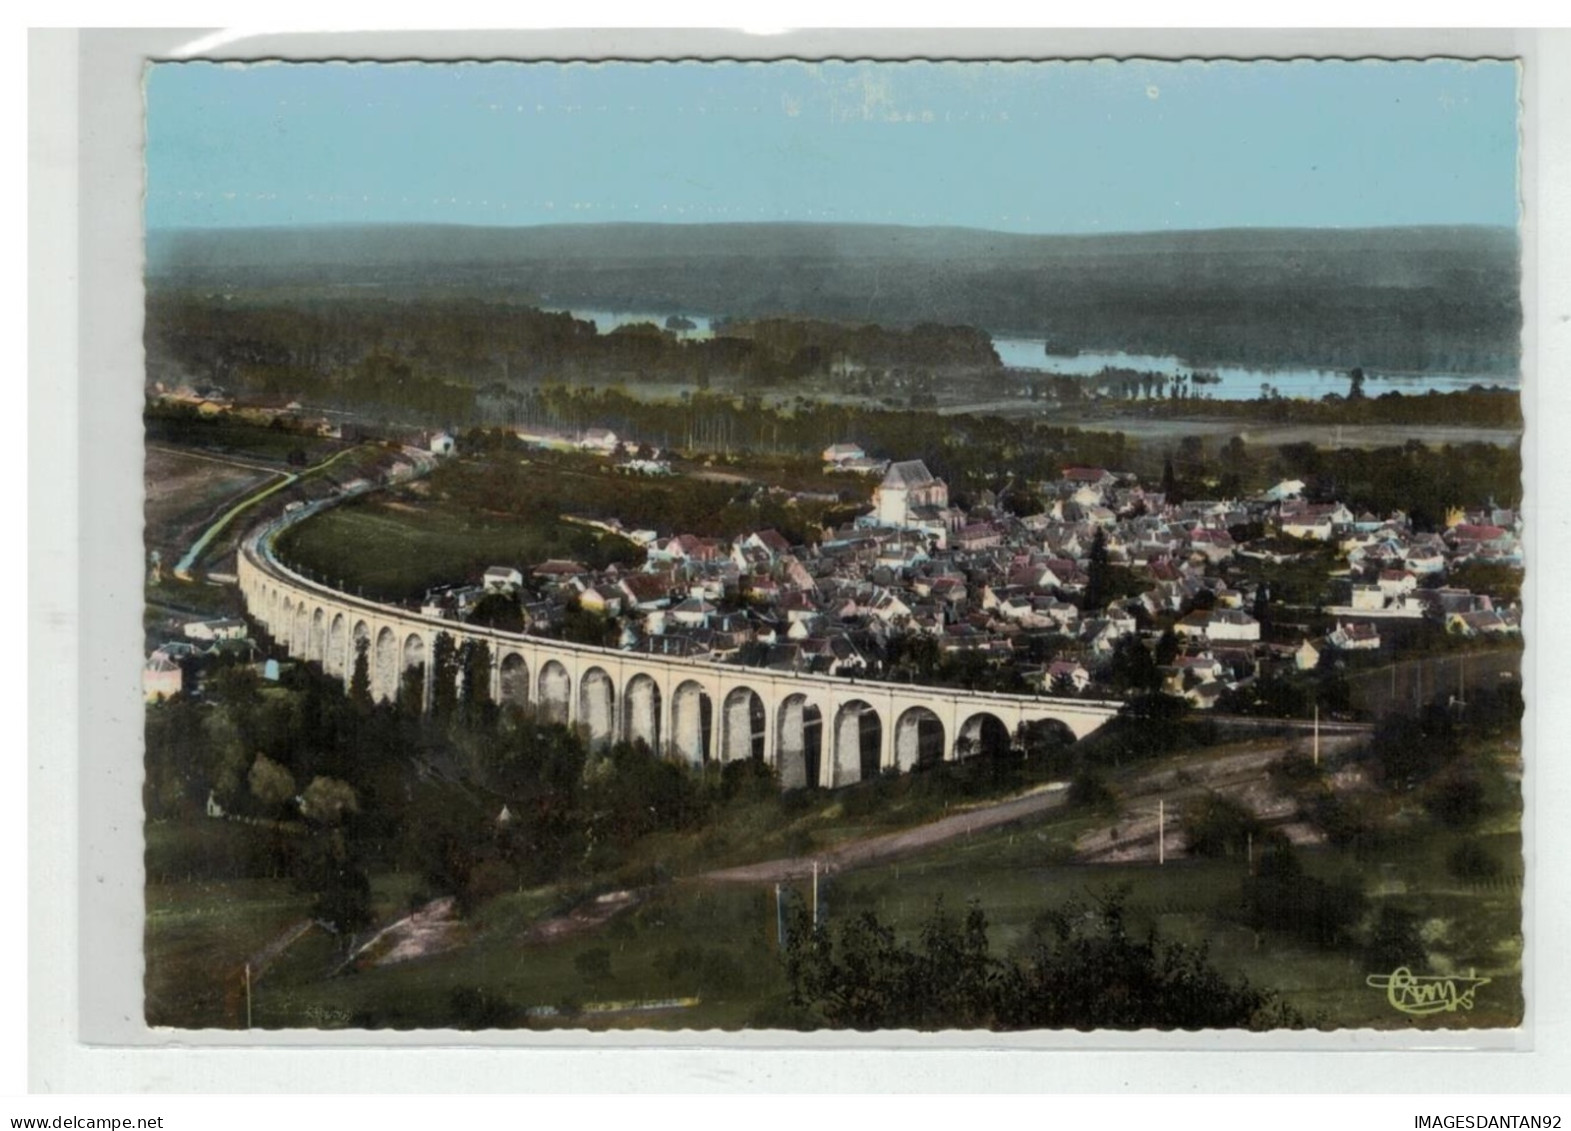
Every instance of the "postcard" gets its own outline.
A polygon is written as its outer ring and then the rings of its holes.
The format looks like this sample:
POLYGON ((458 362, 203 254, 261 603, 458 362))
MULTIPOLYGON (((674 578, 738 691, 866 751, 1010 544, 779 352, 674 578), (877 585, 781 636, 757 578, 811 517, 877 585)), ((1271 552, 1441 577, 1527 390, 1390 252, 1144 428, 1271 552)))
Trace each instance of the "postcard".
POLYGON ((1232 1032, 1517 1030, 1524 1022, 1523 673, 1523 331, 1518 62, 1511 60, 825 60, 152 63, 145 74, 143 1021, 165 1032, 981 1032, 1232 1032))

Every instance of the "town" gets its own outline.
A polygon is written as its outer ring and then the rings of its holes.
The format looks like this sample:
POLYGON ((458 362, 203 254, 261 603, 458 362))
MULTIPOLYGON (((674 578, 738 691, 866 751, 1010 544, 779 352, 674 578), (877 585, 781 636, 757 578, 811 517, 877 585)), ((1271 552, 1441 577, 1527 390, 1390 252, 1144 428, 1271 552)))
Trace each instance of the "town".
MULTIPOLYGON (((1451 509, 1440 532, 1417 532, 1407 515, 1356 513, 1338 501, 1308 501, 1303 480, 1284 480, 1243 499, 1181 499, 1126 472, 1070 466, 1055 480, 1027 485, 1044 509, 1023 516, 1010 513, 989 490, 962 508, 922 462, 871 458, 856 442, 840 442, 822 451, 825 472, 855 478, 868 502, 856 518, 798 546, 771 528, 740 532, 730 539, 625 527, 618 519, 565 517, 641 547, 642 563, 594 569, 571 559, 503 563, 425 594, 421 615, 494 624, 633 651, 792 671, 976 687, 1027 694, 1113 696, 1159 691, 1183 697, 1195 708, 1257 713, 1318 700, 1282 693, 1296 681, 1318 688, 1328 671, 1433 645, 1434 638, 1490 642, 1521 635, 1520 597, 1455 583, 1470 576, 1505 577, 1521 566, 1520 519, 1511 508, 1451 509), (1271 578, 1295 569, 1321 578, 1324 602, 1291 602, 1271 592, 1271 578)), ((602 427, 573 438, 526 433, 519 445, 577 448, 627 475, 671 475, 670 462, 602 427)), ((202 646, 233 650, 241 621, 195 622, 148 660, 148 696, 175 691, 179 658, 202 646)), ((428 450, 450 460, 458 455, 452 434, 424 436, 428 450)))

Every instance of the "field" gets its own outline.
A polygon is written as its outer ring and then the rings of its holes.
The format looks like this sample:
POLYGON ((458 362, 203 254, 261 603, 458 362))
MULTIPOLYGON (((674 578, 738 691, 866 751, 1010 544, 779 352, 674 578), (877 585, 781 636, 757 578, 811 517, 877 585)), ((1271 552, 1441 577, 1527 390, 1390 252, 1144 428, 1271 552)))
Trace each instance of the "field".
MULTIPOLYGON (((910 938, 940 900, 956 911, 974 899, 988 917, 993 953, 1005 956, 1043 910, 1124 886, 1133 928, 1208 947, 1212 961, 1226 973, 1275 990, 1313 1023, 1331 1028, 1514 1026, 1522 1018, 1520 866, 1487 880, 1458 881, 1446 866, 1457 835, 1420 823, 1359 853, 1320 846, 1299 850, 1306 872, 1326 880, 1359 876, 1373 913, 1388 905, 1414 915, 1422 944, 1408 960, 1416 972, 1475 972, 1488 979, 1473 1010, 1418 1019, 1397 1013, 1364 979, 1382 973, 1356 945, 1321 949, 1274 930, 1255 933, 1237 913, 1250 862, 1240 857, 1088 863, 1084 845, 1102 839, 1110 821, 1133 836, 1134 814, 1147 806, 1141 783, 1172 778, 1149 767, 1113 777, 1128 791, 1122 814, 1099 817, 1058 809, 872 865, 820 878, 820 910, 832 925, 868 909, 910 938)), ((614 896, 619 913, 596 915, 595 887, 568 885, 498 894, 453 927, 448 947, 410 961, 344 967, 336 941, 318 929, 306 933, 256 977, 252 1023, 261 1027, 548 1027, 767 1028, 787 986, 778 956, 774 882, 727 883, 696 874, 701 855, 713 866, 758 855, 750 836, 768 835, 763 810, 780 808, 760 802, 686 846, 649 841, 639 857, 664 859, 683 878, 614 896)), ((309 900, 282 880, 202 880, 201 867, 225 868, 258 830, 235 824, 206 822, 150 829, 148 908, 149 1002, 160 1006, 181 995, 180 1024, 236 1025, 236 973, 309 916, 309 900), (169 861, 196 860, 194 876, 169 861)), ((1471 836, 1501 861, 1522 860, 1512 749, 1503 746, 1481 757, 1497 758, 1508 773, 1495 779, 1491 816, 1471 836)), ((846 807, 846 795, 818 800, 794 821, 820 827, 814 848, 880 830, 846 807)), ((421 899, 414 876, 386 872, 372 878, 378 923, 388 923, 421 899)), ((1198 781, 1208 760, 1238 759, 1241 747, 1188 757, 1198 781)), ((797 879, 783 887, 805 901, 811 882, 797 879)))
MULTIPOLYGON (((1171 445, 1187 435, 1223 439, 1238 435, 1251 445, 1274 448, 1289 444, 1308 443, 1324 447, 1370 449, 1403 445, 1414 440, 1431 447, 1483 442, 1506 448, 1521 441, 1521 429, 1459 423, 1452 425, 1420 424, 1359 424, 1279 423, 1236 416, 1221 419, 1153 417, 1142 412, 1105 408, 1091 410, 1055 406, 1046 408, 1023 398, 975 400, 944 406, 940 415, 987 414, 1010 418, 1046 418, 1059 425, 1090 431, 1122 433, 1132 440, 1154 446, 1171 445)), ((865 398, 846 398, 851 403, 865 398)))
POLYGON ((476 581, 487 566, 504 564, 525 567, 553 557, 581 559, 593 555, 601 537, 597 531, 562 523, 429 504, 407 490, 394 499, 383 498, 336 507, 290 530, 279 542, 280 555, 319 576, 339 580, 371 597, 398 600, 415 599, 432 587, 476 581))
POLYGON ((144 466, 145 499, 144 510, 146 548, 159 551, 166 566, 172 567, 200 531, 233 503, 280 474, 261 465, 161 446, 148 446, 144 466))

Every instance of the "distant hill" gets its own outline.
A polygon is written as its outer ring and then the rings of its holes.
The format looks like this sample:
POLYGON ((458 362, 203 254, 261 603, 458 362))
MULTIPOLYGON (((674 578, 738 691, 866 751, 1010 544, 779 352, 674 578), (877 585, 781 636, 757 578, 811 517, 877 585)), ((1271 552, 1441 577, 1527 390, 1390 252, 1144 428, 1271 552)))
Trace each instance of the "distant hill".
POLYGON ((359 288, 397 298, 465 294, 547 305, 744 317, 799 316, 900 326, 929 323, 974 325, 998 333, 1050 335, 1062 347, 1179 355, 1194 363, 1356 365, 1391 371, 1514 372, 1518 366, 1521 319, 1518 239, 1511 229, 1471 227, 1346 230, 1246 229, 1081 236, 1038 236, 949 228, 799 224, 670 225, 614 224, 500 228, 427 225, 152 231, 147 238, 149 286, 242 292, 296 288, 359 288))

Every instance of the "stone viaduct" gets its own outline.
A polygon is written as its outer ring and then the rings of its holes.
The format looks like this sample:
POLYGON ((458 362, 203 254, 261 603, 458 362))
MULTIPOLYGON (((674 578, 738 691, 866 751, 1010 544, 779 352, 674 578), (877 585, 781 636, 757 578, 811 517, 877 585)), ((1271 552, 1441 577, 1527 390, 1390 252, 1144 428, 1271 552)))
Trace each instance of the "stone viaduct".
POLYGON ((489 695, 495 702, 533 708, 539 718, 580 728, 592 746, 637 740, 694 764, 756 757, 777 768, 783 788, 848 785, 893 767, 903 771, 928 762, 959 758, 1012 735, 1021 724, 1047 720, 1080 739, 1115 715, 1121 703, 1007 695, 771 670, 578 645, 444 620, 361 599, 307 579, 284 566, 272 553, 273 538, 282 527, 314 513, 314 507, 249 533, 239 553, 238 582, 249 612, 292 657, 319 664, 326 673, 349 682, 361 639, 367 642, 371 694, 380 701, 396 700, 412 667, 424 668, 426 702, 431 692, 431 667, 427 662, 438 634, 447 633, 457 646, 471 639, 485 642, 491 658, 489 695))

